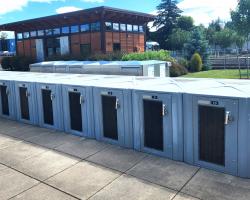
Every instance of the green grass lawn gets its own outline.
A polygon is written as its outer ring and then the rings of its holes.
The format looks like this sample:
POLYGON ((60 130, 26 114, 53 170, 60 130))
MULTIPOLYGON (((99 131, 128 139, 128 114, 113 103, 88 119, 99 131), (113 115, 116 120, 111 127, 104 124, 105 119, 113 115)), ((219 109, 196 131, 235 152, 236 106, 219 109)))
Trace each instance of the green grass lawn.
MULTIPOLYGON (((225 70, 215 70, 205 71, 194 73, 190 73, 186 75, 182 76, 184 77, 191 78, 214 78, 235 79, 239 79, 240 77, 240 75, 239 70, 235 69, 229 69, 225 70)), ((246 79, 247 77, 247 70, 241 70, 241 74, 242 78, 246 79)), ((249 70, 249 74, 250 76, 250 72, 249 70)))

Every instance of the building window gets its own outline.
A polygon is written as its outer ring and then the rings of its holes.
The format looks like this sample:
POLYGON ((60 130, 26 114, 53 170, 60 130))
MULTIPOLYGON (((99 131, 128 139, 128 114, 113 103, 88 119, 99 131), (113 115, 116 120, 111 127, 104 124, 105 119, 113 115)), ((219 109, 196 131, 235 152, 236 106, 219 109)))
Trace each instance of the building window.
POLYGON ((23 34, 23 38, 27 39, 28 38, 30 37, 30 33, 28 32, 24 32, 23 34))
POLYGON ((35 31, 31 31, 30 33, 30 37, 36 37, 37 36, 37 32, 35 31))
POLYGON ((62 34, 69 34, 69 27, 62 27, 62 34))
POLYGON ((126 24, 120 24, 120 30, 122 31, 126 31, 126 24))
POLYGON ((110 22, 105 22, 105 27, 107 31, 111 31, 112 29, 112 23, 110 22))
POLYGON ((139 26, 139 32, 143 33, 144 31, 144 27, 143 26, 139 26))
POLYGON ((113 43, 113 51, 121 51, 121 44, 119 43, 113 43))
POLYGON ((53 34, 56 35, 60 34, 60 28, 57 28, 53 29, 53 34))
POLYGON ((127 25, 127 30, 128 32, 132 32, 133 30, 133 29, 132 25, 128 24, 127 25))
POLYGON ((23 39, 23 34, 21 33, 17 33, 17 39, 19 40, 23 39))
POLYGON ((37 33, 38 36, 44 36, 44 30, 38 30, 37 33))
POLYGON ((138 32, 139 30, 139 29, 138 25, 133 25, 133 30, 134 32, 138 32))
POLYGON ((89 56, 91 53, 91 45, 89 44, 80 44, 80 52, 82 56, 89 56))
POLYGON ((86 32, 90 31, 90 25, 88 24, 84 24, 80 26, 81 32, 86 32))
POLYGON ((73 25, 75 26, 71 26, 71 33, 78 33, 79 31, 79 26, 77 25, 73 25))
POLYGON ((119 23, 113 23, 113 30, 115 31, 119 31, 120 30, 119 27, 119 23))
POLYGON ((60 45, 60 38, 48 38, 46 41, 46 48, 45 46, 47 55, 49 57, 56 55, 60 55, 61 50, 60 45))
POLYGON ((45 30, 46 37, 47 36, 49 36, 53 34, 53 30, 52 29, 49 29, 45 30))
POLYGON ((100 22, 95 22, 97 23, 92 23, 91 26, 91 31, 100 31, 100 22))

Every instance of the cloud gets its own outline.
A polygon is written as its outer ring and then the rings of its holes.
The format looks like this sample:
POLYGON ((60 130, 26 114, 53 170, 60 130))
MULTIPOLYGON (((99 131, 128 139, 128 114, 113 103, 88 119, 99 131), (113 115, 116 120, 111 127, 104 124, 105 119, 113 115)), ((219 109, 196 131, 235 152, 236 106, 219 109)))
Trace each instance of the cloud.
POLYGON ((57 9, 56 8, 56 13, 60 14, 65 13, 71 12, 75 11, 82 10, 82 8, 80 8, 72 6, 64 6, 66 7, 61 7, 57 9))
POLYGON ((179 8, 184 11, 183 15, 191 16, 194 18, 196 26, 197 25, 202 24, 206 26, 208 26, 211 21, 219 18, 223 21, 227 21, 230 20, 230 10, 234 10, 236 8, 238 0, 198 0, 200 1, 194 0, 184 0, 177 4, 179 8))
POLYGON ((28 5, 28 3, 32 2, 41 3, 49 3, 57 1, 66 1, 64 0, 11 0, 7 2, 3 0, 0 0, 0 15, 3 15, 7 13, 15 11, 22 10, 23 8, 24 7, 28 5))
POLYGON ((105 1, 103 0, 83 0, 81 1, 92 3, 103 3, 105 1))

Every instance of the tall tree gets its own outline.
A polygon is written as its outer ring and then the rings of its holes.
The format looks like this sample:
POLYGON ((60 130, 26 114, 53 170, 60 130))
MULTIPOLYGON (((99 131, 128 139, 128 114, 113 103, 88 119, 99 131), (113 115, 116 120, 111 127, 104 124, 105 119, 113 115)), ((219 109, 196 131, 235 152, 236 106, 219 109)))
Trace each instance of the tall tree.
POLYGON ((177 6, 177 1, 175 0, 162 0, 160 4, 157 6, 158 14, 155 20, 154 25, 158 29, 157 34, 157 39, 161 46, 161 48, 167 49, 167 45, 168 46, 166 42, 168 37, 172 32, 173 29, 177 27, 177 21, 180 16, 180 15, 182 12, 177 6))
POLYGON ((186 31, 190 31, 194 26, 194 19, 190 16, 180 16, 177 20, 177 27, 181 29, 186 31))
POLYGON ((170 50, 182 50, 184 46, 184 44, 188 42, 190 38, 190 32, 179 28, 178 29, 174 29, 171 35, 168 37, 167 42, 170 46, 169 47, 170 50))

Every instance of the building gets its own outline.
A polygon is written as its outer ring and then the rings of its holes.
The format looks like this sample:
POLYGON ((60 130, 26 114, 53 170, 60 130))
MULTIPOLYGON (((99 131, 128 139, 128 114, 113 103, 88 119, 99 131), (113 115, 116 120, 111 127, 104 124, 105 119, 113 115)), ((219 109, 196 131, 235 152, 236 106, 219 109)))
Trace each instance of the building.
POLYGON ((15 53, 16 49, 16 46, 15 39, 0 39, 0 53, 3 52, 15 53))
POLYGON ((100 52, 104 53, 116 51, 131 52, 143 52, 145 49, 145 29, 148 22, 154 20, 154 16, 149 14, 107 7, 97 7, 95 8, 87 9, 74 12, 27 20, 23 21, 0 25, 0 30, 5 31, 13 31, 15 32, 17 55, 31 56, 41 61, 48 57, 59 55, 69 54, 78 57, 100 52))

